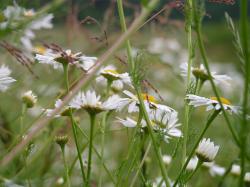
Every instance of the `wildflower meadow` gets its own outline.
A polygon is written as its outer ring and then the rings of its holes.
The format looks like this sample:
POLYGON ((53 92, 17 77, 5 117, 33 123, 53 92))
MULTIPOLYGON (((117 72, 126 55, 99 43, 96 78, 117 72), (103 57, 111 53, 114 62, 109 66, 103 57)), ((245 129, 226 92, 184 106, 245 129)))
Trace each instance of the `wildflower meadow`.
POLYGON ((151 187, 250 187, 250 120, 249 105, 250 81, 249 28, 250 2, 245 0, 44 0, 1 0, 0 5, 0 164, 0 187, 151 187))

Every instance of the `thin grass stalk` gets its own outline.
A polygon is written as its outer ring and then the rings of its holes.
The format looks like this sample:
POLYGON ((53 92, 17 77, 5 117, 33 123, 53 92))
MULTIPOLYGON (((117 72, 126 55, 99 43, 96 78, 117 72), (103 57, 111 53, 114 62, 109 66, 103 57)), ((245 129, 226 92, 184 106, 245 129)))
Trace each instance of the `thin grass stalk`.
POLYGON ((248 134, 247 114, 248 112, 248 104, 249 84, 250 69, 249 62, 249 58, 248 33, 248 1, 246 0, 241 0, 240 5, 240 22, 241 30, 240 35, 244 58, 244 65, 245 75, 244 86, 243 99, 242 108, 243 110, 242 115, 241 134, 240 139, 241 137, 241 151, 240 155, 241 163, 240 161, 241 168, 241 172, 239 181, 239 185, 240 187, 244 186, 245 167, 246 151, 246 142, 248 134))
POLYGON ((118 39, 99 59, 96 65, 91 69, 91 73, 87 74, 82 74, 78 82, 74 85, 70 91, 70 94, 67 94, 62 102, 61 107, 56 109, 52 112, 50 117, 45 117, 36 122, 27 134, 27 138, 23 140, 17 145, 7 154, 2 158, 0 162, 1 166, 4 166, 8 164, 26 145, 37 135, 38 135, 45 126, 48 125, 49 121, 52 120, 55 115, 59 113, 62 109, 76 94, 80 89, 85 88, 90 82, 93 78, 95 74, 105 62, 109 61, 108 60, 115 52, 126 40, 126 39, 130 37, 132 33, 136 32, 137 30, 141 25, 141 24, 153 9, 155 7, 159 0, 151 0, 146 9, 144 7, 141 13, 134 21, 128 30, 119 38, 118 39))

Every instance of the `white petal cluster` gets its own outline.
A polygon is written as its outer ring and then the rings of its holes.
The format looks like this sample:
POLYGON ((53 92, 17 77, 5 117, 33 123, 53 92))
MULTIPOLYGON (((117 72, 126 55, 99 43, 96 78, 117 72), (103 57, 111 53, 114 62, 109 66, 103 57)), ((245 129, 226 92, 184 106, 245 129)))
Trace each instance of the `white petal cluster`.
POLYGON ((73 99, 70 103, 69 105, 71 108, 80 109, 84 109, 90 113, 96 113, 94 114, 107 110, 116 110, 118 107, 119 109, 120 98, 118 95, 114 95, 108 98, 106 101, 102 102, 100 100, 100 96, 96 95, 97 94, 93 91, 87 91, 86 94, 83 92, 78 93, 73 99))
POLYGON ((23 102, 25 103, 28 108, 32 108, 36 103, 37 101, 37 96, 31 91, 33 90, 28 90, 30 91, 25 92, 22 97, 23 102))
POLYGON ((19 6, 15 3, 14 6, 9 6, 3 11, 3 15, 4 15, 6 21, 0 23, 0 29, 4 30, 8 28, 12 29, 16 29, 16 27, 20 21, 22 21, 28 18, 32 18, 33 20, 24 27, 22 35, 20 39, 21 43, 26 50, 31 51, 32 51, 33 48, 32 41, 35 37, 35 33, 34 32, 35 30, 46 29, 50 29, 53 27, 52 20, 54 16, 52 15, 54 14, 47 14, 39 16, 37 16, 36 12, 32 9, 28 10, 24 8, 19 6))
POLYGON ((120 91, 121 91, 124 85, 125 84, 131 87, 132 87, 131 79, 128 73, 127 72, 123 73, 120 73, 118 72, 116 67, 112 65, 108 65, 100 70, 96 79, 97 82, 100 83, 105 86, 109 83, 107 82, 112 82, 111 87, 112 89, 112 86, 115 90, 120 91))
MULTIPOLYGON (((217 72, 212 71, 211 74, 212 77, 216 84, 226 85, 229 86, 232 79, 232 78, 226 75, 222 75, 215 73, 217 72)), ((203 64, 202 64, 197 68, 191 67, 192 76, 193 78, 198 77, 199 77, 205 80, 209 77, 208 76, 206 69, 205 69, 203 64)), ((180 65, 181 72, 181 76, 182 76, 186 78, 188 73, 188 64, 186 63, 184 63, 180 65)))
MULTIPOLYGON (((189 101, 189 105, 191 105, 195 107, 206 106, 207 106, 207 111, 214 109, 216 110, 220 110, 221 108, 220 104, 217 100, 216 97, 214 97, 211 99, 204 97, 191 94, 187 94, 189 95, 186 95, 186 99, 189 101)), ((240 111, 240 107, 231 105, 231 104, 228 100, 224 98, 220 98, 222 102, 222 104, 224 108, 224 110, 227 110, 232 113, 238 114, 240 111)))
POLYGON ((35 59, 40 63, 45 64, 49 64, 53 66, 55 70, 56 69, 62 69, 63 66, 58 59, 63 59, 70 65, 74 65, 79 68, 85 71, 88 71, 96 63, 97 59, 96 57, 88 57, 84 55, 83 56, 80 52, 76 53, 72 53, 72 51, 68 49, 63 51, 63 53, 61 52, 55 52, 49 49, 47 49, 44 54, 36 54, 35 59), (67 57, 73 60, 70 62, 68 62, 68 61, 67 57), (66 56, 66 57, 64 56, 65 54, 66 56))
POLYGON ((0 91, 4 92, 5 91, 9 88, 12 83, 16 81, 16 80, 11 77, 10 78, 11 70, 9 68, 4 65, 3 64, 0 68, 0 91))
POLYGON ((197 149, 196 150, 196 154, 199 159, 204 162, 212 162, 215 158, 216 154, 217 155, 219 148, 219 146, 215 146, 213 142, 211 142, 209 138, 207 139, 203 138, 201 142, 199 144, 197 149))

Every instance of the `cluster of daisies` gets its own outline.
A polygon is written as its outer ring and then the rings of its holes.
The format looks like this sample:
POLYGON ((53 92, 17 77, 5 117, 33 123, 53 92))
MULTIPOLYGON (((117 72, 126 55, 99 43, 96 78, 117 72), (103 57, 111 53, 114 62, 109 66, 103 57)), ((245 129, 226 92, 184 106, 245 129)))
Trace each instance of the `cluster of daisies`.
MULTIPOLYGON (((104 111, 112 111, 121 112, 126 110, 132 117, 126 117, 125 119, 117 117, 117 121, 126 127, 131 128, 139 126, 142 130, 147 128, 146 121, 143 119, 138 123, 140 108, 139 98, 132 92, 134 90, 132 80, 127 72, 119 73, 115 66, 109 65, 99 70, 96 77, 96 82, 107 88, 108 92, 105 96, 100 96, 93 90, 89 90, 86 92, 79 92, 69 103, 60 114, 56 115, 56 117, 67 116, 69 110, 75 111, 83 109, 92 115, 100 113, 104 111)), ((157 99, 150 95, 145 93, 146 94, 142 94, 148 115, 150 118, 153 129, 161 134, 166 143, 170 137, 181 137, 182 133, 178 128, 180 125, 178 122, 178 112, 166 105, 157 103, 157 99)), ((97 63, 97 57, 88 57, 79 53, 72 53, 71 50, 54 50, 50 48, 46 48, 42 53, 36 54, 35 58, 39 63, 52 65, 56 70, 59 67, 63 68, 64 63, 67 62, 70 66, 78 68, 85 71, 87 73, 91 72, 91 68, 97 63)), ((60 108, 62 102, 59 98, 55 103, 55 108, 60 108)), ((55 109, 46 109, 45 111, 49 117, 55 109)))

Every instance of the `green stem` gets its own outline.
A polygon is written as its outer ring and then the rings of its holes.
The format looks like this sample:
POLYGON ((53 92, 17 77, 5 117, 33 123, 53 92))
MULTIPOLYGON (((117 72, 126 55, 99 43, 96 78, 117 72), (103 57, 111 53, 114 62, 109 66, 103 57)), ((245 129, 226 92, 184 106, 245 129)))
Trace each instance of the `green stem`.
MULTIPOLYGON (((118 11, 120 20, 120 24, 123 32, 126 32, 127 31, 126 22, 124 14, 122 0, 117 0, 118 11)), ((126 40, 126 45, 128 57, 129 67, 130 71, 133 71, 134 69, 134 64, 132 56, 132 52, 130 42, 129 40, 126 40)))
POLYGON ((203 163, 202 160, 201 162, 199 158, 197 165, 195 169, 188 177, 185 182, 186 183, 191 179, 198 170, 203 163))
MULTIPOLYGON (((86 179, 85 173, 84 171, 84 167, 81 155, 80 147, 78 142, 77 135, 76 125, 72 112, 72 110, 70 110, 70 116, 69 116, 71 121, 73 134, 74 138, 74 141, 76 146, 78 158, 80 163, 81 171, 83 182, 83 183, 87 182, 86 179)), ((69 92, 69 87, 68 70, 68 64, 67 64, 63 66, 64 68, 64 75, 66 87, 68 94, 69 92)))
POLYGON ((240 176, 239 185, 240 187, 244 186, 245 167, 246 147, 246 142, 248 134, 247 125, 247 121, 246 117, 248 112, 248 99, 249 79, 250 71, 249 60, 248 47, 249 49, 248 42, 248 1, 246 0, 241 0, 240 9, 241 15, 240 13, 240 18, 241 34, 240 32, 242 47, 244 58, 245 79, 244 84, 243 101, 242 105, 243 111, 242 115, 241 136, 241 151, 240 155, 241 159, 241 172, 240 176))
MULTIPOLYGON (((188 50, 189 54, 188 59, 188 66, 187 79, 186 90, 188 91, 190 85, 191 79, 191 69, 193 61, 193 53, 192 34, 192 0, 188 0, 186 4, 186 30, 187 34, 188 50)), ((182 167, 185 162, 185 160, 187 152, 186 149, 187 151, 188 132, 189 124, 189 120, 190 114, 189 116, 190 111, 190 107, 186 101, 185 104, 185 115, 183 127, 183 137, 182 156, 182 167)))
MULTIPOLYGON (((102 165, 104 169, 109 176, 113 183, 114 184, 115 184, 115 180, 112 174, 108 169, 104 162, 102 162, 102 165)), ((84 149, 86 147, 90 140, 90 139, 87 134, 88 133, 85 133, 77 124, 77 127, 82 135, 87 139, 87 143, 84 145, 84 149)), ((101 162, 101 156, 99 152, 98 154, 98 152, 94 145, 93 144, 93 149, 96 154, 96 155, 101 162)), ((74 164, 74 162, 71 167, 72 168, 74 164)), ((84 150, 83 148, 82 152, 84 150)))
POLYGON ((195 29, 197 34, 197 37, 198 45, 205 68, 209 77, 209 80, 212 87, 214 93, 220 105, 221 110, 228 126, 231 133, 237 145, 239 146, 240 144, 238 137, 234 130, 230 121, 224 108, 220 97, 213 79, 211 73, 209 66, 205 49, 204 44, 202 39, 201 24, 201 19, 199 14, 198 16, 198 7, 196 10, 196 3, 198 3, 194 0, 193 1, 193 7, 194 11, 193 12, 195 25, 195 29))
POLYGON ((24 117, 27 110, 26 104, 23 103, 22 106, 21 114, 20 119, 20 133, 22 134, 24 130, 24 117))
POLYGON ((87 177, 87 184, 90 185, 91 168, 92 156, 93 140, 94 130, 96 115, 94 114, 90 114, 90 136, 89 149, 88 156, 87 177))
MULTIPOLYGON (((140 160, 141 162, 144 158, 145 154, 145 146, 146 138, 147 134, 145 133, 141 133, 141 153, 140 160)), ((142 186, 145 187, 146 185, 144 181, 147 181, 147 166, 145 162, 143 162, 142 167, 142 186)))
MULTIPOLYGON (((105 141, 105 137, 106 125, 108 117, 108 112, 105 112, 102 119, 101 126, 101 134, 102 132, 101 141, 101 163, 103 163, 104 157, 104 151, 105 141)), ((100 187, 102 186, 102 168, 100 168, 99 180, 98 185, 100 187)))
MULTIPOLYGON (((150 142, 145 150, 143 155, 142 156, 141 162, 140 162, 138 170, 137 170, 135 175, 133 179, 132 180, 130 187, 133 187, 135 183, 139 173, 142 168, 143 171, 143 167, 145 163, 145 159, 146 160, 148 154, 151 147, 151 142, 150 142)), ((143 180, 143 184, 145 185, 145 183, 143 180)), ((145 176, 144 174, 143 176, 145 176)))
POLYGON ((62 155, 64 164, 64 168, 66 176, 67 187, 70 187, 71 186, 70 181, 69 175, 69 171, 66 160, 65 155, 65 151, 64 147, 61 147, 62 155))
POLYGON ((170 187, 170 181, 169 183, 167 172, 163 161, 161 156, 160 149, 153 132, 152 125, 147 112, 145 107, 143 97, 142 99, 141 90, 140 92, 139 88, 135 88, 137 93, 137 97, 138 97, 140 103, 140 107, 142 111, 144 118, 146 122, 149 134, 151 138, 154 149, 157 159, 158 160, 161 171, 166 187, 170 187))
POLYGON ((195 151, 199 144, 201 139, 202 139, 205 133, 210 126, 213 121, 221 111, 222 110, 215 110, 214 112, 209 118, 205 126, 205 127, 200 135, 191 151, 191 152, 188 157, 179 174, 175 182, 173 187, 175 187, 178 183, 184 172, 185 171, 188 164, 192 157, 195 152, 195 151))

